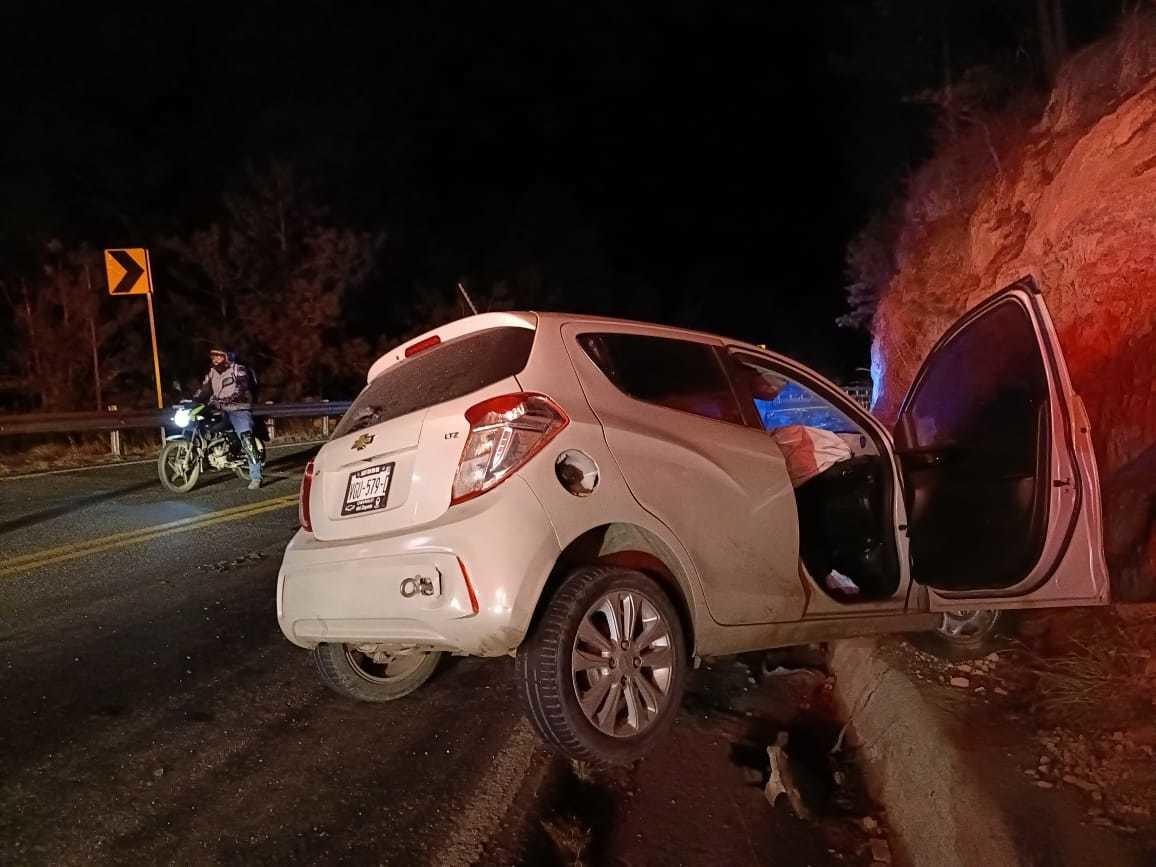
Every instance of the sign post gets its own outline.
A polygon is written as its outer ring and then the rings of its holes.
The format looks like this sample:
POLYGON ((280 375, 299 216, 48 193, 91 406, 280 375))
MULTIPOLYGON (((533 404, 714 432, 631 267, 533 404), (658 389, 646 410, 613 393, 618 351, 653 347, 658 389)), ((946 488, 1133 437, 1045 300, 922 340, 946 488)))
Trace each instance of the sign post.
POLYGON ((161 374, 159 364, 159 358, 153 296, 152 291, 147 294, 147 303, 151 336, 152 351, 157 403, 158 409, 164 409, 164 401, 161 380, 161 374))
MULTIPOLYGON (((110 295, 146 295, 151 341, 157 404, 158 409, 163 409, 164 405, 153 297, 153 285, 149 252, 144 248, 122 248, 104 250, 106 270, 110 295)), ((165 433, 162 428, 162 440, 165 433)))

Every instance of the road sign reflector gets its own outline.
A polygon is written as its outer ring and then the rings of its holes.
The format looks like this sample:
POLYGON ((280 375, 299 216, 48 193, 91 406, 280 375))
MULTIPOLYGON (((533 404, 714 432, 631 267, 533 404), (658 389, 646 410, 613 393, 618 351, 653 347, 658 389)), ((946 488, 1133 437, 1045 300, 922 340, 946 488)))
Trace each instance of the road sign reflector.
POLYGON ((104 254, 110 295, 122 295, 151 294, 153 290, 147 250, 143 248, 105 249, 104 254))

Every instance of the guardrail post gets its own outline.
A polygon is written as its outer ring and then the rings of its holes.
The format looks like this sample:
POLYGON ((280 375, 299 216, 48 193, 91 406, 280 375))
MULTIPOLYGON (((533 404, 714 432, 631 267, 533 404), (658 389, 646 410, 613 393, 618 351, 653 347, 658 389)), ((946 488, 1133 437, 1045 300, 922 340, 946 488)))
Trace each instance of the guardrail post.
MULTIPOLYGON (((265 420, 267 439, 270 442, 274 441, 275 437, 275 419, 271 416, 266 416, 265 420)), ((266 405, 272 405, 273 401, 266 401, 266 405)))
MULTIPOLYGON (((322 432, 323 438, 328 439, 330 434, 330 416, 327 414, 322 414, 322 432)), ((323 399, 322 403, 328 404, 330 401, 327 399, 323 399)))
MULTIPOLYGON (((110 443, 110 451, 113 456, 121 457, 121 442, 119 430, 112 430, 109 435, 110 443)), ((117 405, 108 405, 108 411, 115 413, 118 409, 117 405)))

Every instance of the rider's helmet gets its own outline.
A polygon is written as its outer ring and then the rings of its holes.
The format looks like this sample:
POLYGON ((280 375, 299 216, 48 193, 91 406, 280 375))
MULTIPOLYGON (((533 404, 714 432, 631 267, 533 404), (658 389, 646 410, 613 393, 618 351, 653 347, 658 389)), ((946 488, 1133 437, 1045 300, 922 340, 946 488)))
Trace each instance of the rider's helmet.
POLYGON ((210 343, 209 354, 212 365, 222 370, 235 362, 235 353, 225 348, 224 342, 215 342, 210 343))

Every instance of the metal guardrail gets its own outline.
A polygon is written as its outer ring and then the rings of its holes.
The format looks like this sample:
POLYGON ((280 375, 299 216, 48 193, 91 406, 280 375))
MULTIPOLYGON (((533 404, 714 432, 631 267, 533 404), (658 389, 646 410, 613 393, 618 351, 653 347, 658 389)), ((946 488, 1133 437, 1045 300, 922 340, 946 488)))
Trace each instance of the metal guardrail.
MULTIPOLYGON (((163 410, 134 410, 98 412, 32 414, 0 416, 0 436, 9 435, 95 432, 164 427, 171 421, 174 409, 167 408, 163 410)), ((252 412, 257 417, 274 418, 330 417, 344 414, 350 406, 351 401, 322 401, 309 403, 255 404, 252 412)))
POLYGON ((845 392, 854 399, 867 411, 871 411, 872 386, 855 384, 842 387, 845 392))
MULTIPOLYGON (((0 436, 28 434, 51 434, 114 431, 166 426, 174 411, 171 407, 163 410, 133 410, 98 412, 44 413, 0 416, 0 436)), ((307 403, 269 403, 253 405, 254 416, 269 418, 331 417, 345 414, 351 401, 320 401, 307 403)), ((844 386, 845 391, 866 409, 870 409, 871 390, 869 386, 844 386)))

